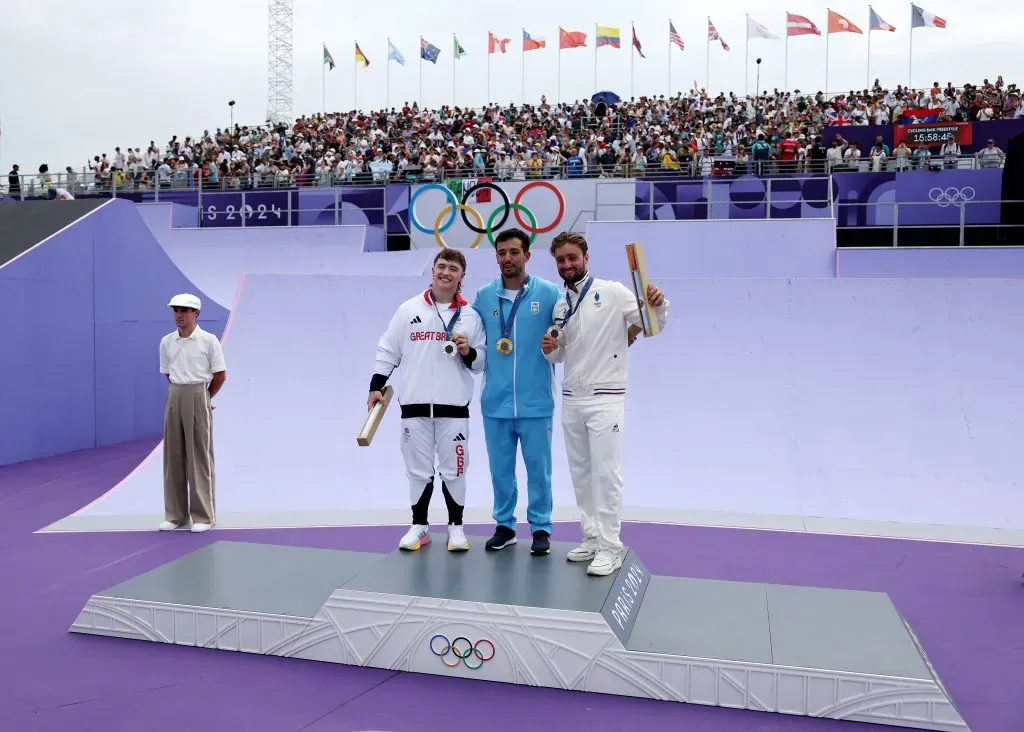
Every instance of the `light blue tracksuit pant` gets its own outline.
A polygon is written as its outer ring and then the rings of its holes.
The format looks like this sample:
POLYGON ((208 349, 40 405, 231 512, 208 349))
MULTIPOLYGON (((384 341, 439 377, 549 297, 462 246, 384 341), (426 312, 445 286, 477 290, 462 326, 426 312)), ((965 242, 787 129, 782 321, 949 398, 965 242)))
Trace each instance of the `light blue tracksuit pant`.
POLYGON ((552 496, 551 481, 552 459, 552 418, 493 418, 484 417, 483 421, 493 490, 493 516, 495 523, 516 530, 515 510, 518 498, 518 488, 516 472, 517 448, 520 443, 528 480, 527 520, 532 532, 543 531, 552 534, 552 496))

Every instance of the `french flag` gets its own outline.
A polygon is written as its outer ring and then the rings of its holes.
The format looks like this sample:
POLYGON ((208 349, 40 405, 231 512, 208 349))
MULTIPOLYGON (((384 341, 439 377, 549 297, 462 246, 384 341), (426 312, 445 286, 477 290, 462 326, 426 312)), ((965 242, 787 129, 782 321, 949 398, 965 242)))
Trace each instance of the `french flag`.
POLYGON ((945 20, 915 5, 912 5, 912 28, 923 27, 945 28, 947 24, 945 20))
POLYGON ((877 30, 895 32, 896 28, 887 22, 878 15, 876 11, 869 7, 869 30, 873 31, 877 30))

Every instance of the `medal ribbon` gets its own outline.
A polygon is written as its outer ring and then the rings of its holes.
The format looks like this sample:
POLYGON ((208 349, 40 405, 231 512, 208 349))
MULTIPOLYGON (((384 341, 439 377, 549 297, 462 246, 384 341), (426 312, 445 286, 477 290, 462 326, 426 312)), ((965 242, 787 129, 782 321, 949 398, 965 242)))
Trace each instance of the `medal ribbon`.
POLYGON ((577 299, 575 307, 572 306, 569 291, 566 291, 566 295, 567 311, 563 318, 557 319, 556 324, 563 329, 571 317, 577 311, 584 300, 589 290, 594 279, 593 277, 589 277, 586 283, 580 293, 577 299))
POLYGON ((516 313, 529 281, 529 275, 521 287, 512 305, 510 312, 509 319, 507 323, 505 321, 502 302, 503 298, 499 297, 499 311, 500 329, 502 334, 502 338, 509 339, 516 313))
MULTIPOLYGON (((457 307, 453 316, 446 326, 445 323, 441 315, 435 298, 433 292, 431 292, 431 298, 445 333, 447 341, 451 341, 454 328, 461 314, 461 304, 457 304, 457 307)), ((458 294, 456 294, 456 303, 458 303, 458 294)))

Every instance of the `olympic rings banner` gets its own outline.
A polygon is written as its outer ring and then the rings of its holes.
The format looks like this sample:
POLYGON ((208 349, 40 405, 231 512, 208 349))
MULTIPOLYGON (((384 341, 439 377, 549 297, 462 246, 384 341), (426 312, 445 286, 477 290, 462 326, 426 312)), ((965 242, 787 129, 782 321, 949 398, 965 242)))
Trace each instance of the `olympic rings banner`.
MULTIPOLYGON (((492 247, 494 237, 504 229, 516 227, 529 233, 532 241, 540 238, 544 246, 559 232, 569 230, 585 232, 587 221, 594 219, 595 181, 540 180, 509 182, 498 182, 492 179, 466 179, 430 184, 414 185, 409 199, 408 215, 413 248, 453 247, 458 248, 492 247)), ((628 211, 633 198, 628 186, 619 186, 613 195, 618 195, 624 211, 628 211)))

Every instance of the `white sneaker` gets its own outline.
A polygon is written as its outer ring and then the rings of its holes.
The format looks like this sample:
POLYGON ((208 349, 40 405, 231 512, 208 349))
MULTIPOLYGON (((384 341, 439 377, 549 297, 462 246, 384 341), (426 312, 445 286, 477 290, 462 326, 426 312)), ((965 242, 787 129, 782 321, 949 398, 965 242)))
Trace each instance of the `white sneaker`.
POLYGON ((171 531, 176 530, 183 527, 185 525, 174 523, 170 521, 165 520, 159 524, 158 529, 161 531, 171 531))
POLYGON ((430 541, 429 525, 412 525, 402 538, 399 545, 400 549, 414 551, 419 549, 430 541))
POLYGON ((467 551, 470 547, 469 543, 464 532, 463 526, 459 525, 448 525, 448 542, 447 547, 449 551, 467 551))
POLYGON ((607 576, 618 570, 622 565, 622 560, 625 550, 618 550, 606 548, 601 548, 597 552, 593 561, 588 567, 587 572, 589 575, 602 576, 607 576))
POLYGON ((202 533, 211 529, 213 524, 201 523, 194 523, 191 528, 191 533, 202 533))
POLYGON ((578 546, 569 551, 566 557, 568 561, 577 562, 589 561, 595 557, 599 546, 597 538, 587 538, 578 546))

